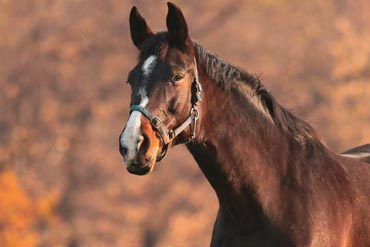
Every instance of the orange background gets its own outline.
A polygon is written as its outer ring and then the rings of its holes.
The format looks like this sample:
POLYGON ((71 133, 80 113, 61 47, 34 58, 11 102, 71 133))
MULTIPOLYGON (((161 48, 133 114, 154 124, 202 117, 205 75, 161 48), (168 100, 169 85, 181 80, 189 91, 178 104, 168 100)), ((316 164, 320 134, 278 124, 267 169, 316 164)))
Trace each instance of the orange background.
MULTIPOLYGON (((125 82, 128 70, 136 64, 137 51, 131 43, 128 24, 128 16, 131 6, 136 5, 154 30, 164 30, 167 10, 165 1, 114 1, 82 0, 52 1, 0 0, 0 246, 126 246, 131 247, 208 246, 217 208, 217 200, 211 188, 184 147, 175 147, 153 173, 145 177, 139 177, 128 174, 118 150, 118 136, 127 118, 130 89, 125 82)), ((370 141, 370 25, 370 2, 366 0, 291 1, 259 0, 234 1, 204 0, 200 1, 176 1, 183 11, 187 20, 191 36, 226 60, 262 77, 265 85, 279 102, 313 125, 332 149, 339 151, 370 141)))

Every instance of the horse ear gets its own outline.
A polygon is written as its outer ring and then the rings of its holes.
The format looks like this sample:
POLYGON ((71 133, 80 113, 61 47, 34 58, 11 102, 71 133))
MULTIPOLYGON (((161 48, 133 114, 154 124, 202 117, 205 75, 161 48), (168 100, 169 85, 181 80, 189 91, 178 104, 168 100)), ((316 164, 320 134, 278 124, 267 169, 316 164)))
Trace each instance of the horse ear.
POLYGON ((170 40, 175 43, 181 44, 185 44, 188 39, 189 39, 188 28, 184 17, 181 11, 177 6, 170 2, 167 3, 168 7, 168 12, 166 20, 166 22, 170 37, 170 40))
POLYGON ((134 6, 131 10, 129 19, 131 36, 133 42, 136 47, 140 49, 141 45, 149 38, 153 35, 153 33, 149 26, 147 24, 145 20, 140 14, 137 10, 138 9, 134 6))

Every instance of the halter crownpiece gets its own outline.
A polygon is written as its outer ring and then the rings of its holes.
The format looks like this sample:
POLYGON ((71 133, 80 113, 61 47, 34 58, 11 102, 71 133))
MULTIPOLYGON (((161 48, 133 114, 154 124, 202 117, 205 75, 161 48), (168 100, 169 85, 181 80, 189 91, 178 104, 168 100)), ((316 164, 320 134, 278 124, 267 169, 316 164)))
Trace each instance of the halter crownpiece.
POLYGON ((194 73, 194 79, 191 86, 191 102, 192 106, 190 110, 188 118, 178 126, 175 128, 170 130, 165 126, 160 118, 156 116, 151 113, 141 105, 132 105, 130 108, 130 114, 134 111, 138 111, 142 113, 145 117, 149 119, 151 125, 155 130, 160 137, 164 145, 164 148, 161 154, 157 159, 158 162, 163 159, 167 152, 168 146, 173 140, 177 136, 182 132, 190 125, 191 131, 189 139, 186 143, 193 141, 196 136, 196 124, 199 117, 199 112, 197 108, 199 101, 201 101, 201 94, 202 90, 201 85, 199 82, 199 78, 196 59, 194 57, 194 66, 195 64, 194 73))

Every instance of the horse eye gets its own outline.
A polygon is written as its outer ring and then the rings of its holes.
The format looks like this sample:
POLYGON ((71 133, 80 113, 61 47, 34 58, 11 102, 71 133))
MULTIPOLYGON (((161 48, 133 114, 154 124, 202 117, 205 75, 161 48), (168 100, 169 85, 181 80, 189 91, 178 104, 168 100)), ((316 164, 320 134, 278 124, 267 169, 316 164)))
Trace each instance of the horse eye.
POLYGON ((184 77, 184 75, 180 74, 178 74, 172 78, 173 83, 174 82, 177 82, 183 79, 184 77))

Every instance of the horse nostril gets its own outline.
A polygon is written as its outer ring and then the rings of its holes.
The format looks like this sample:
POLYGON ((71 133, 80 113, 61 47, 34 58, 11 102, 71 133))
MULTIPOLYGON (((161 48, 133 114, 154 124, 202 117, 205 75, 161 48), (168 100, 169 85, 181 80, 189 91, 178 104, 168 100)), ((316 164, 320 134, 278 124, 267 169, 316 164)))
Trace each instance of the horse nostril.
POLYGON ((125 157, 126 157, 126 156, 128 152, 128 148, 124 146, 123 147, 120 143, 119 148, 119 150, 122 156, 125 157))
POLYGON ((137 143, 137 150, 139 150, 141 145, 142 145, 142 144, 144 140, 144 136, 140 135, 138 138, 137 143))

